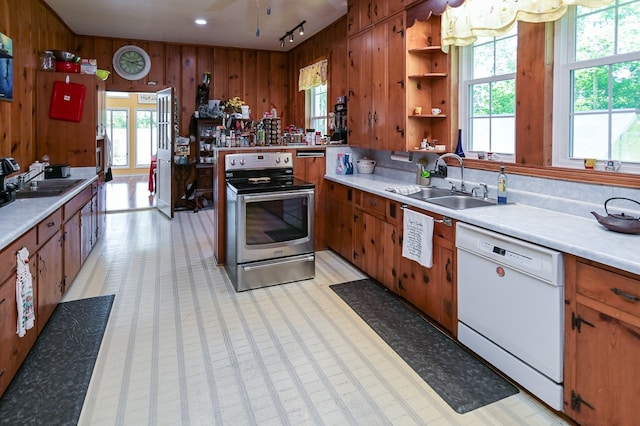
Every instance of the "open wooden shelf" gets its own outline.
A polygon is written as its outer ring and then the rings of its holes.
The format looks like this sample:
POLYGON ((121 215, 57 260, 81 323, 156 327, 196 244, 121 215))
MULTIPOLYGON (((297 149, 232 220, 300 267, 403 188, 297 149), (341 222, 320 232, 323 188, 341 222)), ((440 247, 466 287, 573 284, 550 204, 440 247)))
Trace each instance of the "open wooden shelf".
POLYGON ((443 78, 448 76, 448 74, 446 73, 426 73, 422 74, 419 74, 409 75, 408 78, 411 79, 434 78, 443 78))

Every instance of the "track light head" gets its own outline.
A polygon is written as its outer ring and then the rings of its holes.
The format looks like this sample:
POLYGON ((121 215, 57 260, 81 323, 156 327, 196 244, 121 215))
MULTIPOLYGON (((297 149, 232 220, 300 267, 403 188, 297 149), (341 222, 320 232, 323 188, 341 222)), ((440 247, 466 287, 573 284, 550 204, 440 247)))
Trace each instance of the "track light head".
POLYGON ((293 33, 290 33, 289 36, 289 42, 293 43, 294 39, 293 33))
POLYGON ((304 29, 303 25, 300 25, 299 30, 299 34, 300 36, 304 35, 304 29))

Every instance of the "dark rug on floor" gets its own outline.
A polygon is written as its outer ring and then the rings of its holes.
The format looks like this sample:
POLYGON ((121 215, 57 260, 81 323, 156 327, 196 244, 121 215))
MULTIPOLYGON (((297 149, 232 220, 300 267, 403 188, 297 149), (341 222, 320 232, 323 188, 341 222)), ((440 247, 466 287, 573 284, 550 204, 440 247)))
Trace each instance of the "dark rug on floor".
POLYGON ((512 395, 518 393, 518 389, 469 353, 457 343, 432 325, 398 298, 373 281, 367 279, 330 286, 373 330, 425 380, 455 411, 462 414, 512 395))
POLYGON ((77 424, 114 299, 114 295, 110 295, 62 303, 58 305, 17 374, 0 401, 0 424, 23 425, 73 425, 77 424))

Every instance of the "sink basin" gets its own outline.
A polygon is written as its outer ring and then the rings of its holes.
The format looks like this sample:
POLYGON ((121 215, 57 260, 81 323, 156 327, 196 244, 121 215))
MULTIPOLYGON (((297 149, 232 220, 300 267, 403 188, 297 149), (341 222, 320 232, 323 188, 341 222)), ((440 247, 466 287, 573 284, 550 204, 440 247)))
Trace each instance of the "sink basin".
POLYGON ((450 195, 441 197, 429 198, 425 200, 430 203, 456 210, 461 210, 480 207, 496 205, 496 200, 477 198, 465 195, 450 195))
POLYGON ((451 191, 449 189, 430 187, 423 187, 420 192, 409 194, 406 196, 413 198, 421 200, 426 200, 430 198, 437 197, 441 197, 451 195, 451 191))
POLYGON ((52 179, 50 180, 46 180, 38 181, 37 186, 34 188, 28 185, 24 189, 16 191, 16 198, 19 199, 30 198, 53 197, 60 196, 85 180, 81 179, 52 179))

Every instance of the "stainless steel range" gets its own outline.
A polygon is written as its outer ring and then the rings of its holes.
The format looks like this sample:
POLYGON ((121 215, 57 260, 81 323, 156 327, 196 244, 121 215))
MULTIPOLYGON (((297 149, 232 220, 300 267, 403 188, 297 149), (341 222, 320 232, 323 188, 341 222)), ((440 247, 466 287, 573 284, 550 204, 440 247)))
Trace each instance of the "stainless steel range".
POLYGON ((226 253, 227 259, 226 269, 237 291, 241 291, 290 282, 313 278, 315 274, 314 233, 314 184, 293 177, 293 157, 291 153, 274 152, 229 154, 225 156, 227 211, 226 253))

